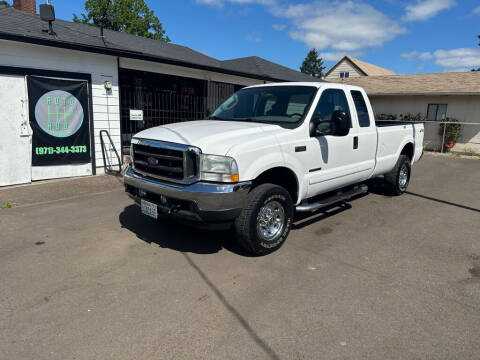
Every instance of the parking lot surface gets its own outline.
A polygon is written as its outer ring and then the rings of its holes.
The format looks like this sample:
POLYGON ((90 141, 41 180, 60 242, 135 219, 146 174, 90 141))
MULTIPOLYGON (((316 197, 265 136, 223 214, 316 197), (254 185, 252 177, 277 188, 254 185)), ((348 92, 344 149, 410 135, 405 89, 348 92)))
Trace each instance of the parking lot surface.
POLYGON ((196 230, 168 221, 157 221, 144 217, 124 193, 119 179, 106 176, 46 183, 0 190, 0 202, 15 201, 18 207, 0 210, 0 359, 340 359, 478 359, 480 355, 480 161, 426 156, 414 168, 408 194, 398 197, 385 196, 380 185, 373 186, 370 194, 297 221, 286 243, 279 251, 264 257, 250 257, 235 245, 229 232, 211 232, 196 230))

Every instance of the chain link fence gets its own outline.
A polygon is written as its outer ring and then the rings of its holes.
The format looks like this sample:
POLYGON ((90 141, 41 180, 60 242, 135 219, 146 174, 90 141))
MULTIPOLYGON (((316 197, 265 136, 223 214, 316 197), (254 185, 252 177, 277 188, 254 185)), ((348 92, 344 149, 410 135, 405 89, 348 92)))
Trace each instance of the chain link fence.
POLYGON ((424 148, 427 150, 437 152, 452 152, 470 155, 480 155, 480 122, 424 121, 425 132, 424 135, 424 148))

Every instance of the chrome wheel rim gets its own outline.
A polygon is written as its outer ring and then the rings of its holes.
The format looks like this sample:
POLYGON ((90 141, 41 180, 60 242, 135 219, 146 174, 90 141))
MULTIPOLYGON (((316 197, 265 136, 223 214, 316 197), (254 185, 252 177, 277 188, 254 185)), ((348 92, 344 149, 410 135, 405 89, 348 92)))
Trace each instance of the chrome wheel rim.
POLYGON ((260 237, 261 238, 266 241, 272 241, 279 237, 283 230, 285 226, 285 211, 281 203, 277 201, 271 201, 264 205, 260 210, 257 217, 257 232, 260 237))
POLYGON ((402 190, 405 189, 408 181, 408 168, 406 164, 403 164, 400 170, 399 177, 399 185, 402 190))

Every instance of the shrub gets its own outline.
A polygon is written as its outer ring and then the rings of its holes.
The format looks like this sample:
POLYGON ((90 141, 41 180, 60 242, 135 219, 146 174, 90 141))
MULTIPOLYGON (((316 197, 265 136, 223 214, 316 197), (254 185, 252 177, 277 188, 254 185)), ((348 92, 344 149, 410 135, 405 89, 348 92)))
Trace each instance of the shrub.
POLYGON ((405 114, 400 114, 400 120, 404 121, 408 121, 421 122, 426 120, 426 117, 424 116, 420 113, 416 114, 407 113, 405 114))
POLYGON ((376 117, 377 120, 395 120, 397 119, 395 115, 387 114, 377 114, 376 117))
POLYGON ((443 142, 444 144, 444 150, 448 150, 453 147, 462 136, 462 128, 461 124, 458 124, 458 119, 448 118, 444 121, 448 123, 441 123, 439 129, 439 134, 442 138, 445 131, 445 138, 443 142))

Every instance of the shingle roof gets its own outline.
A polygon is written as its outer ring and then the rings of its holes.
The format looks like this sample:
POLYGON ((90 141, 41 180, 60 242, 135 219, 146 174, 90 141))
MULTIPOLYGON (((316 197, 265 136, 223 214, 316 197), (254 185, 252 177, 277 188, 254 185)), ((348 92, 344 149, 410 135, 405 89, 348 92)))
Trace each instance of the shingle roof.
POLYGON ((350 56, 346 56, 346 58, 356 65, 359 68, 368 76, 394 75, 396 74, 393 71, 365 62, 350 56))
POLYGON ((85 51, 112 53, 126 57, 147 58, 154 61, 163 62, 173 62, 183 66, 202 67, 210 70, 277 81, 310 81, 311 77, 294 70, 258 57, 245 58, 222 61, 208 56, 184 46, 173 44, 109 30, 104 30, 104 39, 100 35, 100 31, 98 27, 61 20, 56 20, 53 25, 56 35, 53 36, 42 30, 48 29, 48 24, 42 21, 39 16, 23 12, 10 7, 0 7, 0 38, 16 41, 35 42, 50 46, 56 46, 63 47, 68 46, 85 51))
POLYGON ((440 73, 422 74, 400 75, 378 76, 369 76, 357 78, 344 79, 346 83, 363 87, 368 95, 466 95, 480 95, 480 72, 453 72, 451 73, 440 73))
POLYGON ((350 56, 344 56, 341 60, 334 65, 327 73, 326 76, 327 76, 341 64, 342 62, 347 61, 351 63, 366 76, 394 75, 395 73, 393 71, 371 64, 360 60, 350 56))
POLYGON ((296 81, 300 82, 305 81, 313 81, 318 82, 322 80, 302 73, 289 68, 256 56, 251 56, 249 57, 245 57, 222 61, 222 66, 226 69, 234 69, 246 72, 253 70, 255 73, 276 78, 281 78, 287 76, 290 80, 288 81, 296 81))

